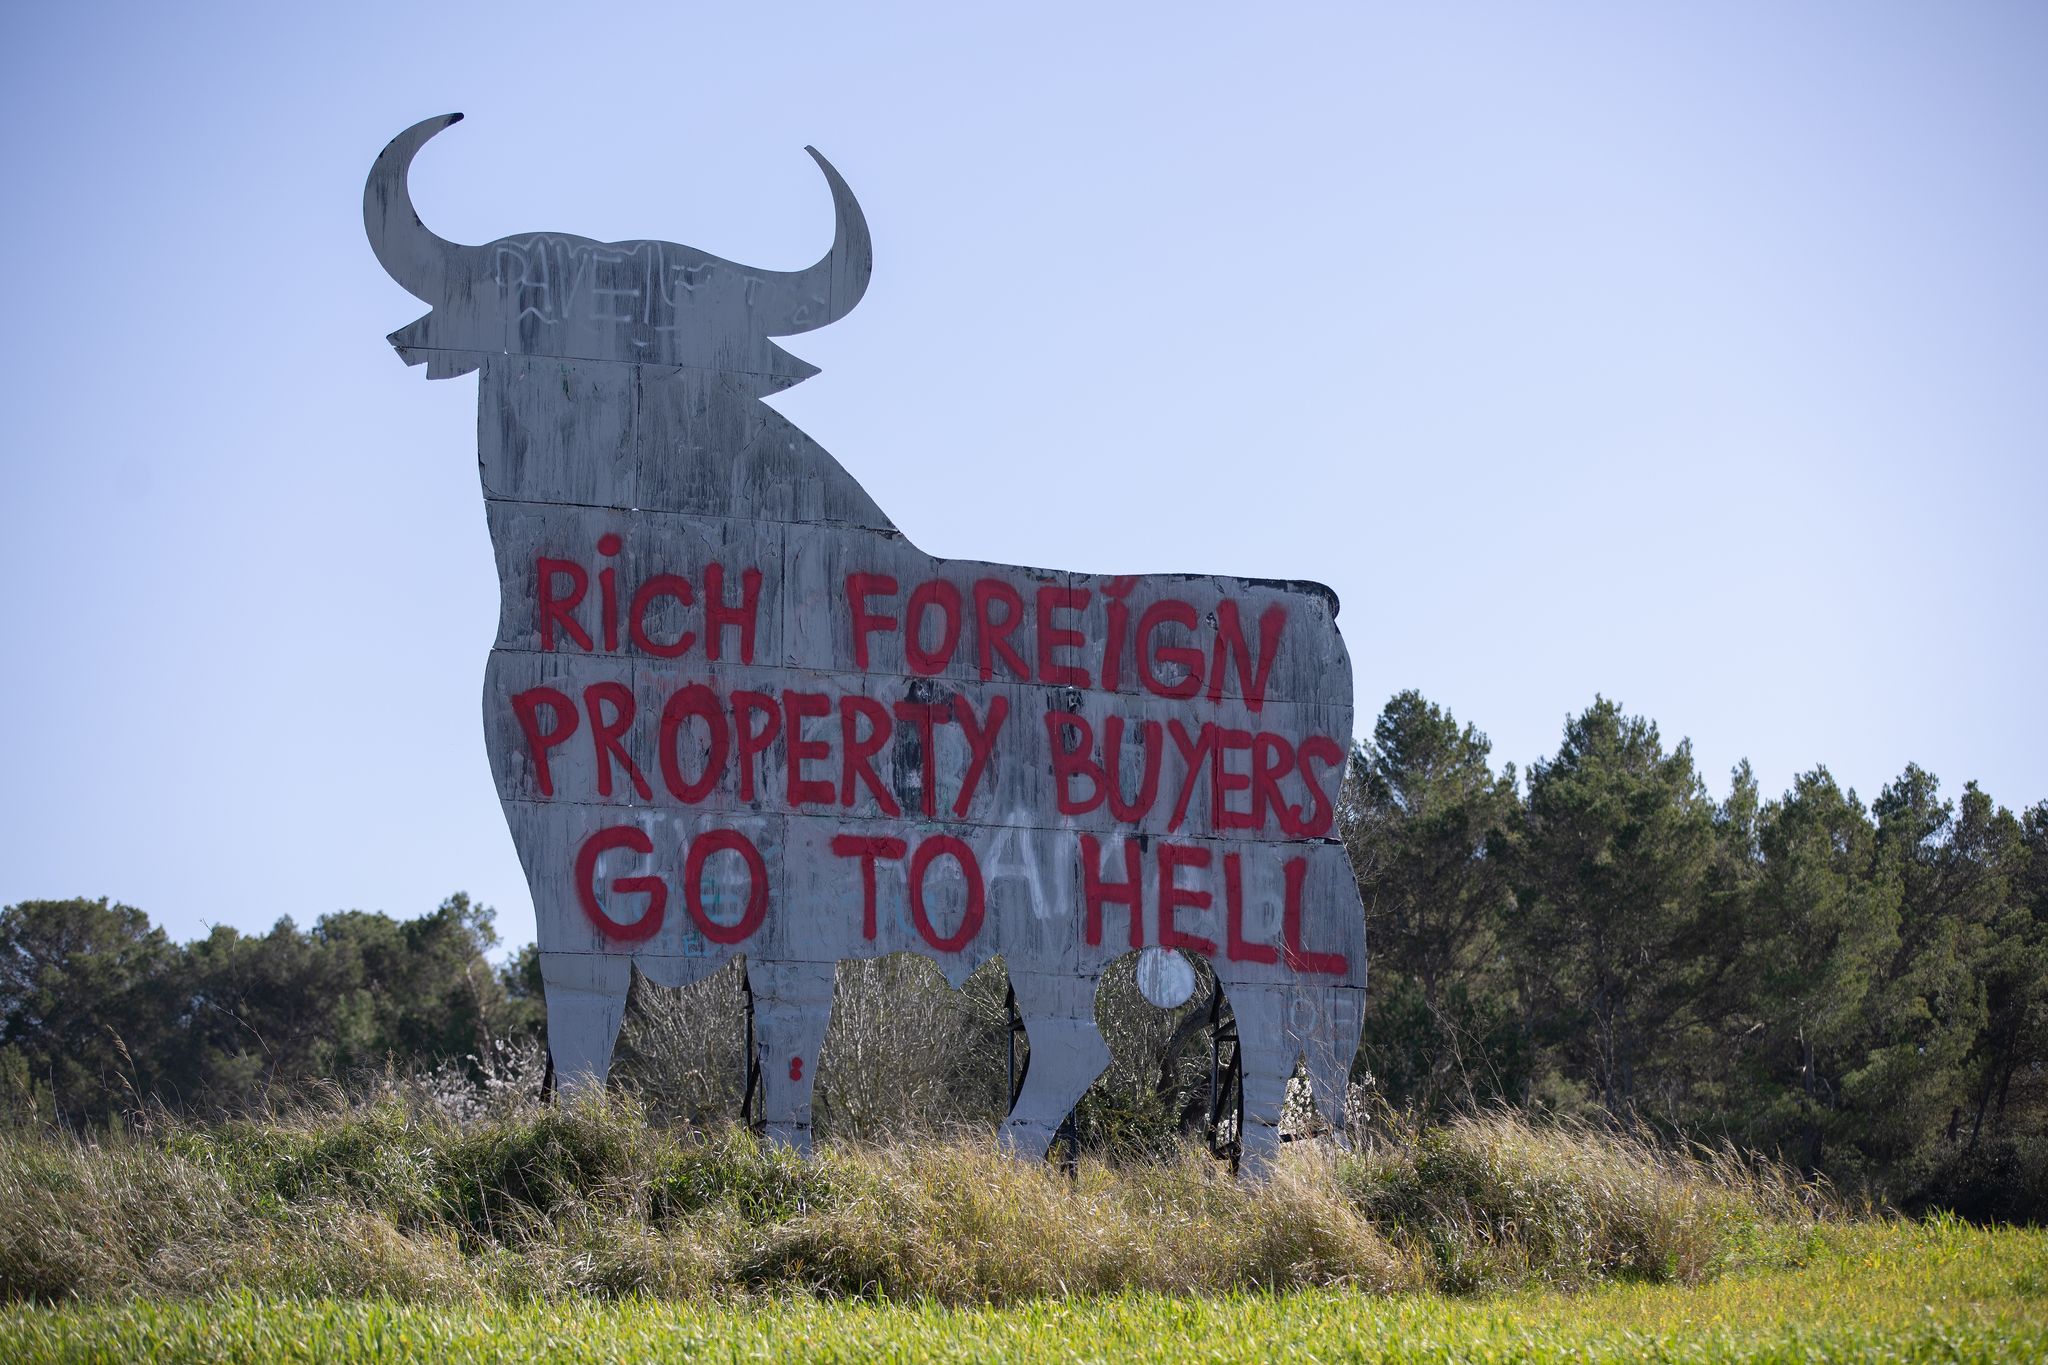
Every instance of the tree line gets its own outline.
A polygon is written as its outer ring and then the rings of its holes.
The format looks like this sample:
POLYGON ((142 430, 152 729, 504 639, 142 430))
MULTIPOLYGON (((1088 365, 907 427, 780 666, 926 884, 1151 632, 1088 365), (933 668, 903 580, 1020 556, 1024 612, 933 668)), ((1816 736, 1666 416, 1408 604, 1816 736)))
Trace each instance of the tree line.
POLYGON ((1778 1155, 1840 1185, 1902 1202, 2040 1219, 2048 1209, 2048 801, 2014 816, 1971 782, 1951 801, 1932 774, 1910 765, 1867 806, 1823 767, 1799 775, 1783 796, 1764 801, 1746 762, 1717 801, 1696 770, 1688 742, 1666 747, 1655 724, 1603 698, 1567 723, 1558 753, 1525 774, 1491 768, 1487 737, 1412 691, 1392 698, 1354 758, 1345 831, 1366 897, 1371 975, 1361 1065, 1390 1104, 1432 1112, 1496 1103, 1607 1115, 1778 1155))
MULTIPOLYGON (((1367 904, 1368 1023, 1353 1075, 1374 1104, 1423 1118, 1500 1104, 1630 1124, 1771 1153, 1847 1188, 1910 1206, 1937 1204, 1984 1216, 2044 1217, 2048 1205, 2048 800, 2014 815, 1972 784, 1946 799, 1935 776, 1911 765, 1867 806, 1818 767, 1766 801, 1745 763, 1717 799, 1696 770, 1688 743, 1666 746, 1655 724, 1603 698, 1567 722, 1557 754, 1522 773, 1493 766, 1487 737, 1412 691, 1389 701, 1349 768, 1341 825, 1367 904)), ((155 1104, 199 1115, 246 1110, 315 1082, 419 1066, 483 1073, 495 1049, 533 1046, 545 1015, 531 946, 494 969, 492 912, 458 895, 414 921, 350 911, 249 936, 227 927, 176 945, 139 910, 101 900, 29 901, 0 910, 0 1111, 84 1126, 155 1104)), ((958 1089, 975 1112, 1001 1100, 1001 983, 975 980, 957 997, 921 962, 843 970, 830 1053, 927 1109, 958 1089), (971 1066, 901 1038, 852 1038, 867 1017, 912 1020, 973 1058, 971 1066)), ((1129 1040, 1084 1110, 1083 1134, 1150 1122, 1184 1127, 1206 1108, 1206 1001, 1146 1025, 1133 989, 1106 1009, 1129 1040)), ((693 1004, 637 982, 621 1058, 677 1090, 658 1053, 712 1047, 687 1068, 721 1102, 740 1070, 733 1028, 736 993, 722 977, 693 1004)))
POLYGON ((292 1097, 313 1081, 347 1082, 379 1070, 488 1056, 496 1043, 537 1036, 543 1017, 532 950, 495 969, 485 954, 497 944, 492 912, 458 893, 427 915, 408 921, 355 910, 326 915, 308 930, 283 917, 267 934, 247 935, 224 925, 187 944, 174 944, 140 909, 100 899, 26 901, 0 910, 0 1107, 13 1116, 37 1116, 73 1127, 99 1124, 151 1105, 202 1115, 243 1112, 292 1097))

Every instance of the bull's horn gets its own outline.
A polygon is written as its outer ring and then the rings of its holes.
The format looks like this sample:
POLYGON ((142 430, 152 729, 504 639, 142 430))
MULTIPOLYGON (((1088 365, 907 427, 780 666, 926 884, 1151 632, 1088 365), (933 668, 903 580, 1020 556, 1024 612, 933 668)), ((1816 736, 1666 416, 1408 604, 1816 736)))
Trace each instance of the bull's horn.
POLYGON ((364 217, 366 232, 378 260, 395 281, 422 301, 437 305, 443 302, 451 265, 462 255, 477 250, 444 240, 425 227, 414 209, 408 187, 408 169, 419 148, 435 134, 462 119, 462 114, 454 113, 418 122, 390 142, 374 163, 364 190, 364 217))
POLYGON ((872 271, 872 244, 864 215, 850 188, 837 171, 814 147, 805 148, 827 177, 835 207, 835 239, 829 251, 814 265, 795 273, 748 271, 769 286, 770 294, 757 305, 757 311, 766 314, 766 333, 771 336, 793 335, 830 324, 849 313, 863 297, 872 271))

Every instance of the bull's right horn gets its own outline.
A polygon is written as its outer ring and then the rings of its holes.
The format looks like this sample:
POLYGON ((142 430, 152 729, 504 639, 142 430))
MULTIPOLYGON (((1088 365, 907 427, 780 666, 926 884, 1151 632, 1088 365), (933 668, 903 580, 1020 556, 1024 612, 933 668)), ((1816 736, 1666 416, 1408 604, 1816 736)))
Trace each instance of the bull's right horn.
POLYGON ((805 270, 792 272, 748 271, 750 275, 767 286, 754 305, 769 337, 792 336, 827 325, 846 315, 864 296, 872 271, 872 245, 865 217, 849 186, 835 169, 813 146, 805 149, 825 175, 833 197, 835 213, 834 242, 821 259, 805 270))
POLYGON ((413 207, 408 185, 408 169, 419 148, 431 137, 464 117, 459 112, 417 122, 390 142, 374 163, 363 191, 365 229, 377 259, 396 282, 419 299, 435 306, 443 302, 451 267, 463 254, 478 250, 447 241, 425 227, 413 207))

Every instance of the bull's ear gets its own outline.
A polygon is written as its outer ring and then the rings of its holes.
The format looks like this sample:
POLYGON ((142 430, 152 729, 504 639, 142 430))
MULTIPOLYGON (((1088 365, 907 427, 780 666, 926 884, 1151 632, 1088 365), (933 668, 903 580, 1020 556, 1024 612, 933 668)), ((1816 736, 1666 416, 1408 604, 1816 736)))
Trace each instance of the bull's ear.
POLYGON ((422 363, 426 358, 424 350, 429 340, 429 327, 433 314, 430 312, 387 336, 388 343, 394 347, 410 366, 422 363))
POLYGON ((386 338, 408 366, 426 365, 426 377, 431 380, 457 377, 476 370, 481 360, 475 352, 448 350, 435 345, 429 326, 434 314, 429 313, 386 338))
POLYGON ((773 392, 788 388, 820 373, 819 368, 803 360, 771 341, 762 342, 768 362, 768 373, 758 377, 767 382, 764 392, 773 392))
POLYGON ((444 300, 449 280, 475 268, 480 249, 451 243, 427 229, 415 211, 409 192, 409 168, 419 148, 431 137, 462 118, 460 112, 421 121, 392 140, 375 161, 366 182, 363 202, 365 227, 372 249, 388 274, 406 290, 432 305, 444 300))

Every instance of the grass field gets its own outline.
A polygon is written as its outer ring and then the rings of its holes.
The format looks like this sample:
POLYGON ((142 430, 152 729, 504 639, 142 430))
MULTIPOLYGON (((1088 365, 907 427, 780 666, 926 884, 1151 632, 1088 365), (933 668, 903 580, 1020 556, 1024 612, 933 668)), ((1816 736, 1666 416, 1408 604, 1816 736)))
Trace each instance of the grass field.
POLYGON ((1733 1273, 1703 1285, 1610 1284, 1583 1291, 1544 1290, 1470 1297, 1332 1289, 1194 1297, 1145 1293, 976 1307, 801 1297, 683 1304, 644 1299, 408 1305, 376 1300, 222 1298, 0 1309, 0 1357, 14 1362, 254 1359, 285 1361, 566 1361, 931 1359, 936 1360, 1524 1360, 1537 1361, 2020 1360, 2048 1358, 2048 1233, 1893 1223, 1816 1231, 1798 1267, 1733 1273))
POLYGON ((1177 1359, 2048 1359, 2048 1233, 1860 1216, 1784 1169, 1724 1151, 1674 1149, 1616 1132, 1497 1113, 1366 1134, 1355 1151, 1295 1143, 1269 1179, 1238 1181, 1196 1147, 1166 1159, 1082 1159, 1075 1174, 1004 1158, 986 1133, 831 1147, 805 1162, 736 1131, 652 1127, 629 1100, 531 1105, 468 1121, 395 1097, 208 1126, 169 1122, 90 1137, 36 1129, 0 1131, 0 1360, 162 1360, 1177 1359))

